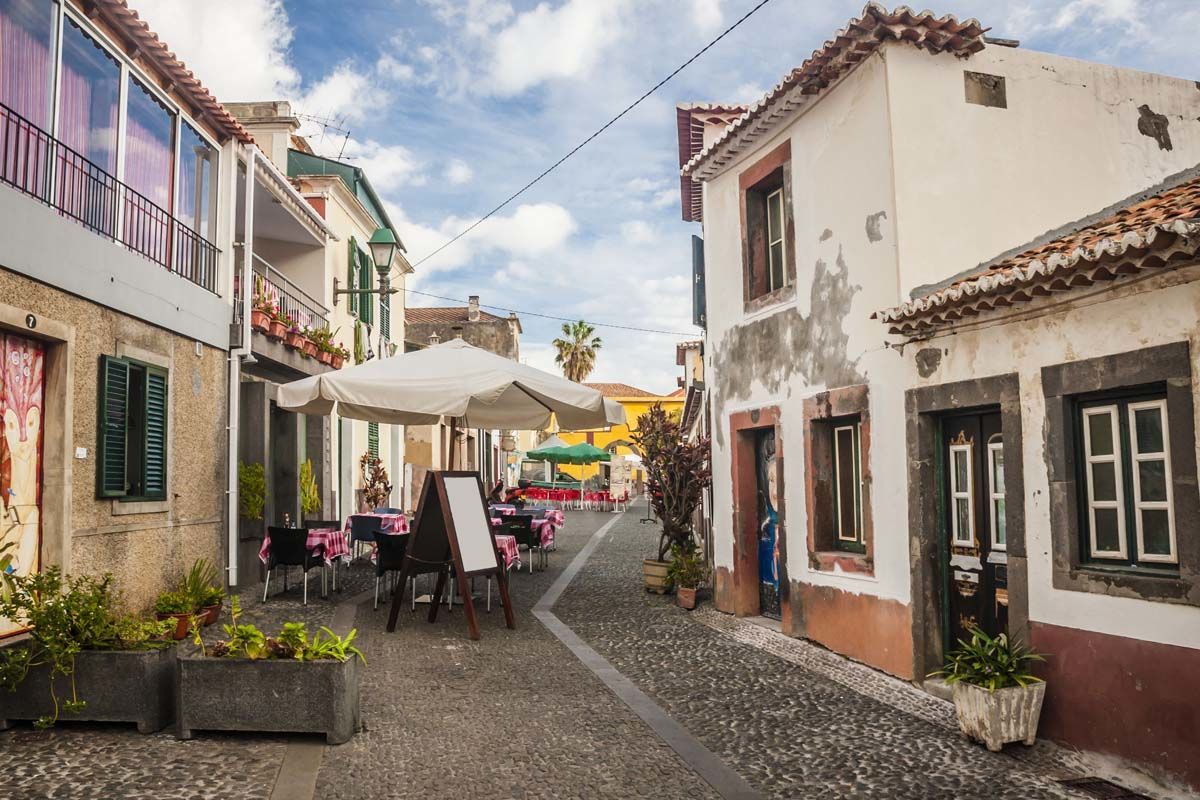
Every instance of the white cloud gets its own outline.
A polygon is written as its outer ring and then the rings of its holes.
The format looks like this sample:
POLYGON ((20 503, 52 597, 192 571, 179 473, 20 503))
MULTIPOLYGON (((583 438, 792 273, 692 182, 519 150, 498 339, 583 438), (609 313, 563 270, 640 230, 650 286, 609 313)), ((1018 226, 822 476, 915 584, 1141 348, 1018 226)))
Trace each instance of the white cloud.
POLYGON ((733 94, 734 102, 748 105, 757 102, 763 98, 767 91, 758 84, 749 83, 745 83, 736 88, 733 94))
POLYGON ((288 51, 294 35, 282 0, 211 0, 181 3, 176 0, 135 0, 134 4, 139 14, 169 47, 176 53, 220 101, 249 101, 288 98, 296 92, 300 84, 300 74, 290 61, 288 51))
POLYGON ((678 203, 681 201, 679 190, 678 188, 665 189, 655 195, 651 205, 655 208, 665 208, 678 203))
POLYGON ((626 184, 626 189, 631 192, 642 193, 648 192, 658 188, 662 184, 644 177, 639 177, 631 180, 626 184))
POLYGON ((294 111, 353 122, 363 121, 368 112, 376 111, 389 100, 387 93, 375 83, 372 76, 359 71, 351 63, 341 63, 330 73, 309 88, 293 102, 294 111))
POLYGON ((513 95, 550 80, 581 77, 590 73, 602 52, 618 38, 621 28, 621 16, 628 0, 568 0, 556 8, 544 2, 517 16, 511 25, 502 29, 495 35, 491 73, 493 79, 492 90, 498 95, 513 95))
POLYGON ((720 25, 723 20, 723 16, 721 8, 721 0, 692 0, 692 19, 696 26, 703 31, 711 30, 720 25))
POLYGON ((513 15, 513 7, 505 0, 466 0, 460 3, 453 0, 422 0, 425 4, 431 8, 438 19, 445 24, 463 30, 469 37, 480 38, 488 36, 494 29, 508 21, 513 15))
POLYGON ((382 55, 376 65, 376 69, 380 76, 396 81, 406 83, 412 81, 416 75, 415 69, 412 65, 400 61, 389 54, 382 55))
POLYGON ((654 229, 646 222, 639 220, 624 222, 621 226, 621 234, 623 238, 630 242, 637 244, 647 243, 653 241, 656 235, 654 229))
POLYGON ((460 159, 453 159, 446 165, 445 178, 451 185, 462 185, 468 183, 472 178, 474 174, 472 168, 464 161, 460 159))

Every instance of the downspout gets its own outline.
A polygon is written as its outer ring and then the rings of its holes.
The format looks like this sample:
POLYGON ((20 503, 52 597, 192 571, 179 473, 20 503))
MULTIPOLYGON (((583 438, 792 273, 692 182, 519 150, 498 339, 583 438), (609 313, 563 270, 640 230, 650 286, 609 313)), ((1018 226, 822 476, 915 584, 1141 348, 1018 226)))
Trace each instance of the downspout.
POLYGON ((238 296, 234 302, 241 304, 241 321, 238 344, 231 349, 229 361, 228 442, 228 500, 227 517, 229 521, 228 538, 228 582, 230 587, 238 586, 239 502, 238 469, 240 405, 240 372, 243 358, 253 363, 250 340, 251 287, 253 282, 253 221, 255 173, 257 146, 251 145, 247 150, 244 208, 244 235, 240 245, 242 260, 242 275, 238 296))

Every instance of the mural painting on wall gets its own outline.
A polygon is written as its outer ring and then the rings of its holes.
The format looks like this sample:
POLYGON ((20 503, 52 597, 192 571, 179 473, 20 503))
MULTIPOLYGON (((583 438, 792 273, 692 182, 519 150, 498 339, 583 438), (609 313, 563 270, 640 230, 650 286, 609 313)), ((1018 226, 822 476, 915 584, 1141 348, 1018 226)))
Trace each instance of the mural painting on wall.
MULTIPOLYGON (((36 341, 16 336, 0 336, 0 351, 3 355, 3 365, 0 369, 0 422, 3 428, 0 438, 0 545, 10 545, 4 552, 13 557, 7 571, 24 576, 40 568, 40 535, 41 474, 44 380, 44 347, 36 341)), ((9 620, 0 617, 0 638, 23 629, 9 620)))
POLYGON ((774 428, 758 432, 756 439, 756 463, 758 495, 758 564, 760 584, 759 592, 761 615, 776 618, 781 617, 778 524, 778 472, 776 468, 776 445, 774 428))

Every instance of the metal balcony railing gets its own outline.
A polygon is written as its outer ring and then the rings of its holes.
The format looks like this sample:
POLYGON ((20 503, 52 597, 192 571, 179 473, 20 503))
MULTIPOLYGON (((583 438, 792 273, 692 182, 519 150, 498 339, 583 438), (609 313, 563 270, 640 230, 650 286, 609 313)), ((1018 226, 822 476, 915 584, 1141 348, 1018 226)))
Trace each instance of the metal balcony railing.
POLYGON ((126 247, 215 294, 219 249, 165 210, 7 106, 0 102, 0 181, 35 198, 94 232, 126 247))
MULTIPOLYGON (((263 298, 293 320, 300 328, 327 329, 329 324, 328 318, 329 310, 318 300, 309 295, 261 257, 255 254, 254 277, 252 287, 252 304, 256 298, 263 298)), ((235 279, 235 291, 240 290, 242 270, 242 266, 239 262, 235 279)), ((241 318, 239 303, 235 303, 234 322, 240 322, 241 318)))

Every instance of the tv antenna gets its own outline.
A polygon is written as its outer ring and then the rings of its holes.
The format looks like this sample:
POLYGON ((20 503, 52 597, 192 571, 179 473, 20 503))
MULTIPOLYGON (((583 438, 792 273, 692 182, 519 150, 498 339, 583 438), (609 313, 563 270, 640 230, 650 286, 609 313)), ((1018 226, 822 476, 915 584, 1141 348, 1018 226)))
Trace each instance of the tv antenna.
POLYGON ((302 113, 296 113, 295 116, 299 119, 320 126, 321 130, 319 141, 323 143, 328 138, 335 139, 340 137, 341 141, 336 158, 340 160, 343 156, 350 134, 349 128, 345 127, 345 116, 336 117, 302 113))

